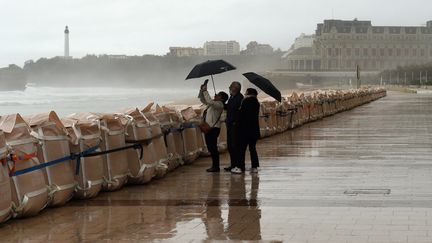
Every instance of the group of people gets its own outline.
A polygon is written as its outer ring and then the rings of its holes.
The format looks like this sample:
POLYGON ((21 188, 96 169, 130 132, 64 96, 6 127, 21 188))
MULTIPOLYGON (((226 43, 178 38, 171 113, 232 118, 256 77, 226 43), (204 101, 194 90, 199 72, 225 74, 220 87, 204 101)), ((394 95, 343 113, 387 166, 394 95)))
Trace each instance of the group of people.
POLYGON ((230 95, 222 91, 216 94, 212 100, 207 88, 207 81, 200 88, 199 98, 206 108, 203 114, 203 122, 208 129, 202 129, 205 134, 205 141, 212 158, 212 165, 206 172, 220 172, 220 161, 217 143, 218 137, 220 133, 221 121, 220 121, 223 111, 226 110, 227 143, 230 159, 230 166, 224 168, 225 171, 237 174, 244 173, 246 169, 245 164, 245 156, 247 148, 249 147, 251 162, 250 173, 258 173, 259 160, 256 148, 257 141, 260 137, 259 118, 259 114, 260 104, 257 98, 258 93, 256 89, 250 88, 247 89, 245 95, 241 94, 241 84, 238 82, 232 82, 229 88, 230 95))

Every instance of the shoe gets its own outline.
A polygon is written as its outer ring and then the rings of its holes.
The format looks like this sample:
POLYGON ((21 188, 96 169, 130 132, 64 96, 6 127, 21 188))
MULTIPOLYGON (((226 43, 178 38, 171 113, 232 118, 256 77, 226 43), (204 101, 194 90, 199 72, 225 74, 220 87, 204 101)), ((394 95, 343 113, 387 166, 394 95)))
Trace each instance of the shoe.
POLYGON ((258 168, 251 168, 250 171, 250 173, 258 173, 258 168))
POLYGON ((220 172, 220 169, 218 168, 212 168, 214 167, 208 169, 205 171, 210 172, 220 172))
POLYGON ((230 172, 232 168, 230 165, 229 167, 225 167, 224 170, 228 172, 230 172))
POLYGON ((231 173, 236 174, 241 174, 244 172, 240 169, 241 168, 235 167, 231 169, 231 173))

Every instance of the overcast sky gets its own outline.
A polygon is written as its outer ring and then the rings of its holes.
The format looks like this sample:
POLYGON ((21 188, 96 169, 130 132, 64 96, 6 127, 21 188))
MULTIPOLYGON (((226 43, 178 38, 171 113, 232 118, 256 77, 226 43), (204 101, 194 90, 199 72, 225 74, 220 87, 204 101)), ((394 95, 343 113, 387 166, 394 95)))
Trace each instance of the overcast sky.
POLYGON ((289 48, 296 36, 302 33, 314 33, 317 23, 329 18, 371 20, 374 25, 424 25, 427 20, 432 20, 432 0, 302 0, 298 1, 284 0, 114 0, 0 0, 0 68, 12 62, 22 66, 24 61, 30 59, 36 60, 41 57, 51 57, 63 54, 63 33, 65 25, 70 25, 70 54, 76 58, 88 54, 123 54, 132 55, 155 54, 162 55, 168 52, 169 46, 184 46, 201 47, 206 40, 238 40, 243 50, 249 41, 254 40, 285 50, 289 48))

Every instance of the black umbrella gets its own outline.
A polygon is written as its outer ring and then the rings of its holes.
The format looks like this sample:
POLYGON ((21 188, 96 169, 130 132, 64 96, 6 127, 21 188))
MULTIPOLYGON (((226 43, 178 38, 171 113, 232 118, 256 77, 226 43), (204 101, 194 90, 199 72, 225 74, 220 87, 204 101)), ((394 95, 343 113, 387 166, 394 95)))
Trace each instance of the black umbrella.
POLYGON ((208 61, 198 64, 194 67, 186 78, 186 80, 189 79, 198 78, 210 75, 212 80, 213 86, 216 94, 215 84, 214 86, 214 84, 213 75, 217 74, 236 69, 237 68, 223 60, 208 60, 208 61))
POLYGON ((282 101, 281 93, 269 80, 253 72, 249 72, 243 74, 249 81, 259 88, 264 92, 274 98, 280 102, 282 101))

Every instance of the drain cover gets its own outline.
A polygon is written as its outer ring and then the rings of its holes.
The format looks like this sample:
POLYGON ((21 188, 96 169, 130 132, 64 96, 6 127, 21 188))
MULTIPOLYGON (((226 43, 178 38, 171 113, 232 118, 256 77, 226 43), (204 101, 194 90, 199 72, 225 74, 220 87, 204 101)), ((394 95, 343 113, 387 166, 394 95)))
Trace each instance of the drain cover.
POLYGON ((343 193, 347 195, 352 195, 367 194, 385 195, 389 195, 391 193, 391 189, 350 189, 352 190, 347 190, 343 193))

